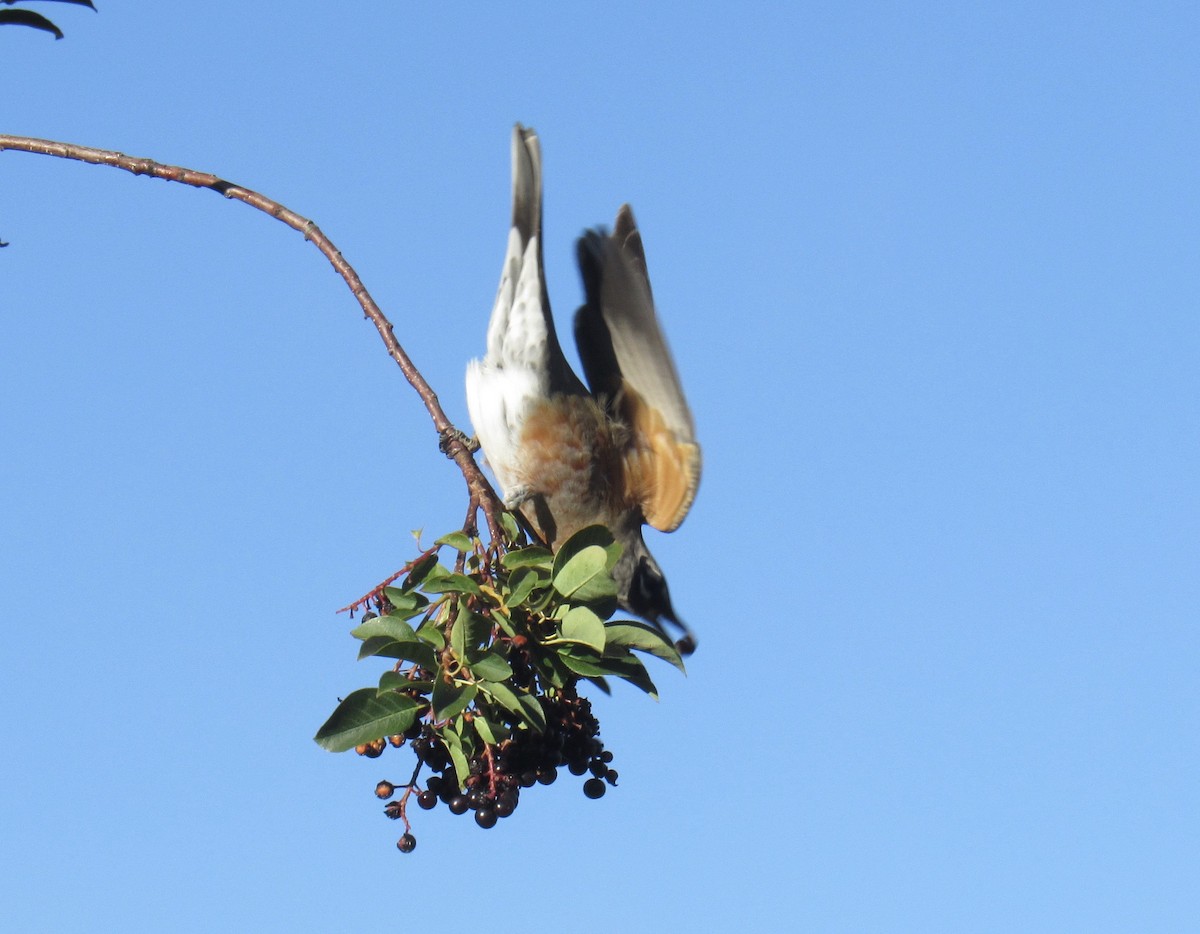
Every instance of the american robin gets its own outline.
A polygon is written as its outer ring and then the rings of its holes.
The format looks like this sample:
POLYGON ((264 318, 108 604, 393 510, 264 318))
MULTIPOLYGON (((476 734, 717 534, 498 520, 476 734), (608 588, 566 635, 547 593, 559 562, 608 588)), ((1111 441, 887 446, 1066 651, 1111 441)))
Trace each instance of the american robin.
POLYGON ((674 612, 663 573, 642 539, 643 523, 669 533, 680 525, 694 500, 702 464, 692 417, 656 317, 640 233, 628 204, 620 208, 611 234, 602 229, 588 230, 577 242, 577 256, 587 299, 575 316, 575 336, 588 387, 577 377, 561 350, 552 318, 543 271, 541 152, 535 131, 516 125, 512 139, 512 224, 498 293, 489 324, 486 356, 469 364, 466 379, 468 409, 481 446, 510 508, 517 508, 552 549, 581 528, 599 523, 608 527, 624 549, 614 570, 621 606, 661 628, 664 619, 683 631, 677 646, 686 654, 694 649, 695 638, 674 612))

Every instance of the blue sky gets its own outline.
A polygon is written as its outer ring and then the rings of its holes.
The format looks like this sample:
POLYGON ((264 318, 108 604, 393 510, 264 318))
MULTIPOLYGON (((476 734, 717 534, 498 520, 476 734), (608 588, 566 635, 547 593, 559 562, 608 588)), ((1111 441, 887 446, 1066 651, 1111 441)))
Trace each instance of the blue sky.
POLYGON ((68 38, 0 27, 0 131, 77 142, 210 171, 268 194, 318 222, 355 265, 452 416, 465 427, 462 368, 481 351, 507 233, 509 128, 518 119, 539 129, 546 159, 546 268, 560 321, 580 300, 572 239, 631 201, 643 229, 656 298, 704 444, 705 474, 693 513, 678 533, 650 541, 701 644, 685 679, 660 665, 658 704, 629 689, 596 702, 621 787, 595 803, 564 777, 487 833, 443 810, 418 815, 416 854, 401 856, 371 789, 408 771, 406 754, 370 761, 323 752, 309 739, 340 695, 375 680, 334 611, 408 560, 414 527, 436 536, 462 521, 464 491, 418 404, 340 280, 303 239, 262 215, 209 193, 40 156, 0 157, 0 511, 0 702, 9 713, 0 790, 1 902, 13 931, 328 931, 461 921, 514 931, 522 914, 568 931, 1189 931, 1197 929, 1200 540, 1200 171, 1200 15, 1193 4, 514 4, 284 3, 107 3, 98 12, 44 3, 68 38))

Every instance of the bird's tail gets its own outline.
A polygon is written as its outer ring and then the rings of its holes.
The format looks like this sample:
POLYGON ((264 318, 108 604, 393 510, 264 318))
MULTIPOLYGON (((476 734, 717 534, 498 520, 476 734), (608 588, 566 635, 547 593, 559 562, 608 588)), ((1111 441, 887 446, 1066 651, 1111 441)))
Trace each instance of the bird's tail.
POLYGON ((538 392, 543 395, 552 391, 581 393, 585 391, 563 355, 552 320, 544 278, 542 255, 542 161, 539 141, 535 130, 516 124, 512 136, 512 221, 500 284, 489 325, 486 363, 491 366, 524 372, 527 377, 536 381, 538 392))
POLYGON ((516 123, 512 137, 512 226, 518 232, 523 246, 540 233, 542 204, 542 174, 540 144, 536 131, 516 123))

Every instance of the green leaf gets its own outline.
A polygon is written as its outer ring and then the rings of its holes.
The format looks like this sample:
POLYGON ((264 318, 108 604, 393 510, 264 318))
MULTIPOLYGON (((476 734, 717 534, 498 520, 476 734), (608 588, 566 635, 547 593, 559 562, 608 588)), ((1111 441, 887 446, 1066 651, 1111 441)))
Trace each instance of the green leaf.
POLYGON ((629 682, 657 700, 658 696, 657 689, 640 659, 631 655, 620 658, 604 658, 601 663, 607 669, 609 674, 629 682))
POLYGON ((657 699, 657 690, 640 660, 633 656, 594 658, 571 652, 564 647, 559 650, 559 657, 563 664, 577 674, 590 679, 605 676, 617 677, 629 682, 657 699))
POLYGON ((521 549, 507 552, 501 559, 501 565, 510 570, 514 570, 521 567, 540 567, 546 570, 550 570, 553 562, 553 554, 546 548, 539 546, 531 546, 521 549))
MULTIPOLYGON (((555 590, 576 602, 605 602, 608 606, 606 616, 615 610, 618 590, 611 573, 610 553, 598 544, 588 544, 575 550, 571 556, 564 559, 562 550, 556 556, 553 583, 555 590)), ((568 542, 575 542, 579 536, 574 536, 568 542)))
POLYGON ((440 651, 445 648, 446 642, 445 637, 440 627, 432 621, 427 621, 420 626, 417 631, 417 636, 423 641, 431 645, 436 651, 440 651))
POLYGON ((450 575, 452 572, 443 565, 437 562, 436 553, 430 556, 434 559, 430 567, 424 570, 421 581, 421 587, 424 588, 432 581, 438 580, 450 575))
POLYGON ((400 672, 390 670, 383 673, 380 678, 378 688, 379 691, 390 690, 398 690, 407 685, 409 680, 405 675, 400 672))
POLYGON ((315 735, 314 740, 325 749, 336 752, 352 749, 358 745, 403 732, 416 721, 419 706, 413 698, 397 693, 379 695, 374 688, 364 688, 353 692, 343 700, 315 735))
POLYGON ((436 553, 430 553, 416 562, 406 578, 403 586, 404 590, 410 590, 420 585, 439 565, 436 553))
POLYGON ((486 718, 481 715, 476 715, 472 720, 471 725, 474 727, 480 738, 486 744, 496 746, 496 737, 491 725, 486 718))
POLYGON ((471 539, 464 533, 460 531, 455 531, 441 537, 435 541, 435 545, 443 545, 452 547, 456 550, 464 553, 471 552, 473 548, 471 539))
POLYGON ((351 635, 363 641, 373 637, 387 636, 397 641, 417 641, 417 636, 411 626, 405 621, 397 616, 386 615, 375 617, 361 624, 351 631, 351 635))
POLYGON ((530 613, 550 615, 553 607, 559 597, 552 587, 548 586, 540 590, 536 589, 527 602, 525 607, 530 613))
POLYGON ((407 619, 419 614, 429 603, 428 599, 421 594, 392 586, 386 586, 384 590, 384 595, 393 608, 390 614, 407 619))
POLYGON ((525 602, 538 584, 541 578, 537 571, 527 566, 516 570, 509 579, 509 593, 504 597, 506 607, 519 607, 525 602))
POLYGON ((451 646, 456 656, 465 663, 475 655, 476 651, 490 635, 491 628, 488 620, 463 606, 460 607, 450 634, 451 646))
POLYGON ((460 685, 446 681, 443 677, 438 677, 434 685, 432 695, 432 703, 435 719, 444 720, 455 716, 462 712, 471 702, 479 691, 475 685, 460 685))
POLYGON ((575 533, 562 544, 555 555, 554 570, 555 574, 579 552, 591 547, 601 547, 606 553, 606 566, 610 570, 615 566, 622 552, 622 546, 616 542, 612 532, 604 526, 588 526, 575 533))
POLYGON ((358 660, 370 657, 392 658, 410 661, 429 671, 436 669, 437 661, 435 653, 428 644, 415 638, 411 641, 400 641, 388 636, 373 636, 364 641, 358 653, 358 660))
POLYGON ((517 632, 512 623, 511 617, 503 609, 498 607, 492 613, 491 620, 501 631, 511 638, 517 637, 517 632))
POLYGON ((511 677, 513 673, 512 668, 502 656, 495 652, 489 651, 477 660, 471 663, 469 667, 473 675, 479 680, 494 682, 505 681, 511 677))
POLYGON ((522 708, 521 715, 525 721, 539 732, 545 732, 547 725, 545 712, 539 702, 532 695, 522 694, 517 696, 522 708))
MULTIPOLYGON (((612 595, 598 599, 593 598, 588 601, 588 605, 604 620, 608 620, 618 608, 617 594, 614 592, 612 595)), ((576 599, 580 596, 577 594, 576 599)))
POLYGON ((591 593, 597 590, 596 597, 608 596, 616 593, 616 586, 607 568, 607 555, 603 548, 597 545, 589 545, 577 551, 567 560, 560 564, 556 559, 552 582, 555 589, 564 596, 570 598, 578 596, 580 602, 591 598, 591 593))
POLYGON ((496 702, 518 716, 528 725, 539 732, 544 732, 546 725, 545 715, 539 703, 533 698, 527 694, 517 695, 508 685, 499 682, 481 684, 480 689, 496 702))
POLYGON ((518 523, 514 515, 509 512, 503 512, 500 517, 501 525, 504 532, 506 540, 512 544, 524 539, 518 523))
POLYGON ((428 694, 432 689, 433 681, 426 679, 410 679, 404 673, 388 670, 381 675, 377 690, 380 694, 387 691, 408 690, 414 690, 422 694, 428 694))
POLYGON ((608 624, 606 628, 606 648, 617 647, 642 651, 669 662, 686 675, 686 668, 674 644, 655 628, 646 624, 629 621, 622 621, 608 624))
POLYGON ((466 593, 478 596, 483 594, 477 582, 464 574, 454 572, 428 578, 422 586, 425 591, 431 593, 466 593))
POLYGON ((454 767, 459 789, 464 788, 466 781, 470 774, 470 767, 462 746, 462 738, 452 730, 443 730, 442 736, 447 746, 454 767))
POLYGON ((606 628, 603 621, 590 607, 581 605, 568 608, 562 621, 560 629, 562 639, 587 646, 599 654, 604 651, 606 640, 606 628))
MULTIPOLYGON (((536 669, 540 680, 544 686, 562 689, 574 678, 574 674, 562 662, 557 654, 540 653, 530 658, 536 669)), ((568 645, 563 648, 569 651, 572 647, 568 645)))
POLYGON ((576 674, 588 677, 602 676, 608 673, 608 669, 600 664, 599 659, 591 658, 579 653, 573 652, 569 646, 563 646, 558 651, 558 657, 566 667, 576 674))
POLYGON ((484 695, 513 713, 519 715, 522 709, 516 693, 507 685, 503 683, 498 682, 494 683, 482 683, 477 686, 484 695))

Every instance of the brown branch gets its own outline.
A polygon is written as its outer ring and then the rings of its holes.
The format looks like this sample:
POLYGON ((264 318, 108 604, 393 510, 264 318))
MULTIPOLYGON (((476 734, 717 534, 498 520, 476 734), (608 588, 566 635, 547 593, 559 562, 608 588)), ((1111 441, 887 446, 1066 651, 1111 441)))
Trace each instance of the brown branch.
POLYGON ((397 571, 379 583, 370 591, 346 606, 339 609, 337 613, 349 612, 352 618, 355 611, 368 605, 373 601, 383 599, 383 589, 403 575, 411 571, 417 564, 436 552, 439 546, 436 545, 424 551, 397 571))
POLYGON ((458 465, 467 485, 470 498, 481 505, 493 541, 503 541, 499 516, 503 509, 493 489, 476 462, 464 435, 453 426, 440 405, 437 395, 417 369, 394 335, 393 326, 380 309, 353 268, 316 224, 268 197, 210 174, 111 151, 47 140, 0 134, 0 152, 12 150, 52 156, 122 169, 136 175, 145 175, 214 191, 229 199, 241 201, 273 217, 302 234, 319 249, 346 283, 367 316, 375 326, 389 354, 422 400, 439 435, 440 448, 458 465))

